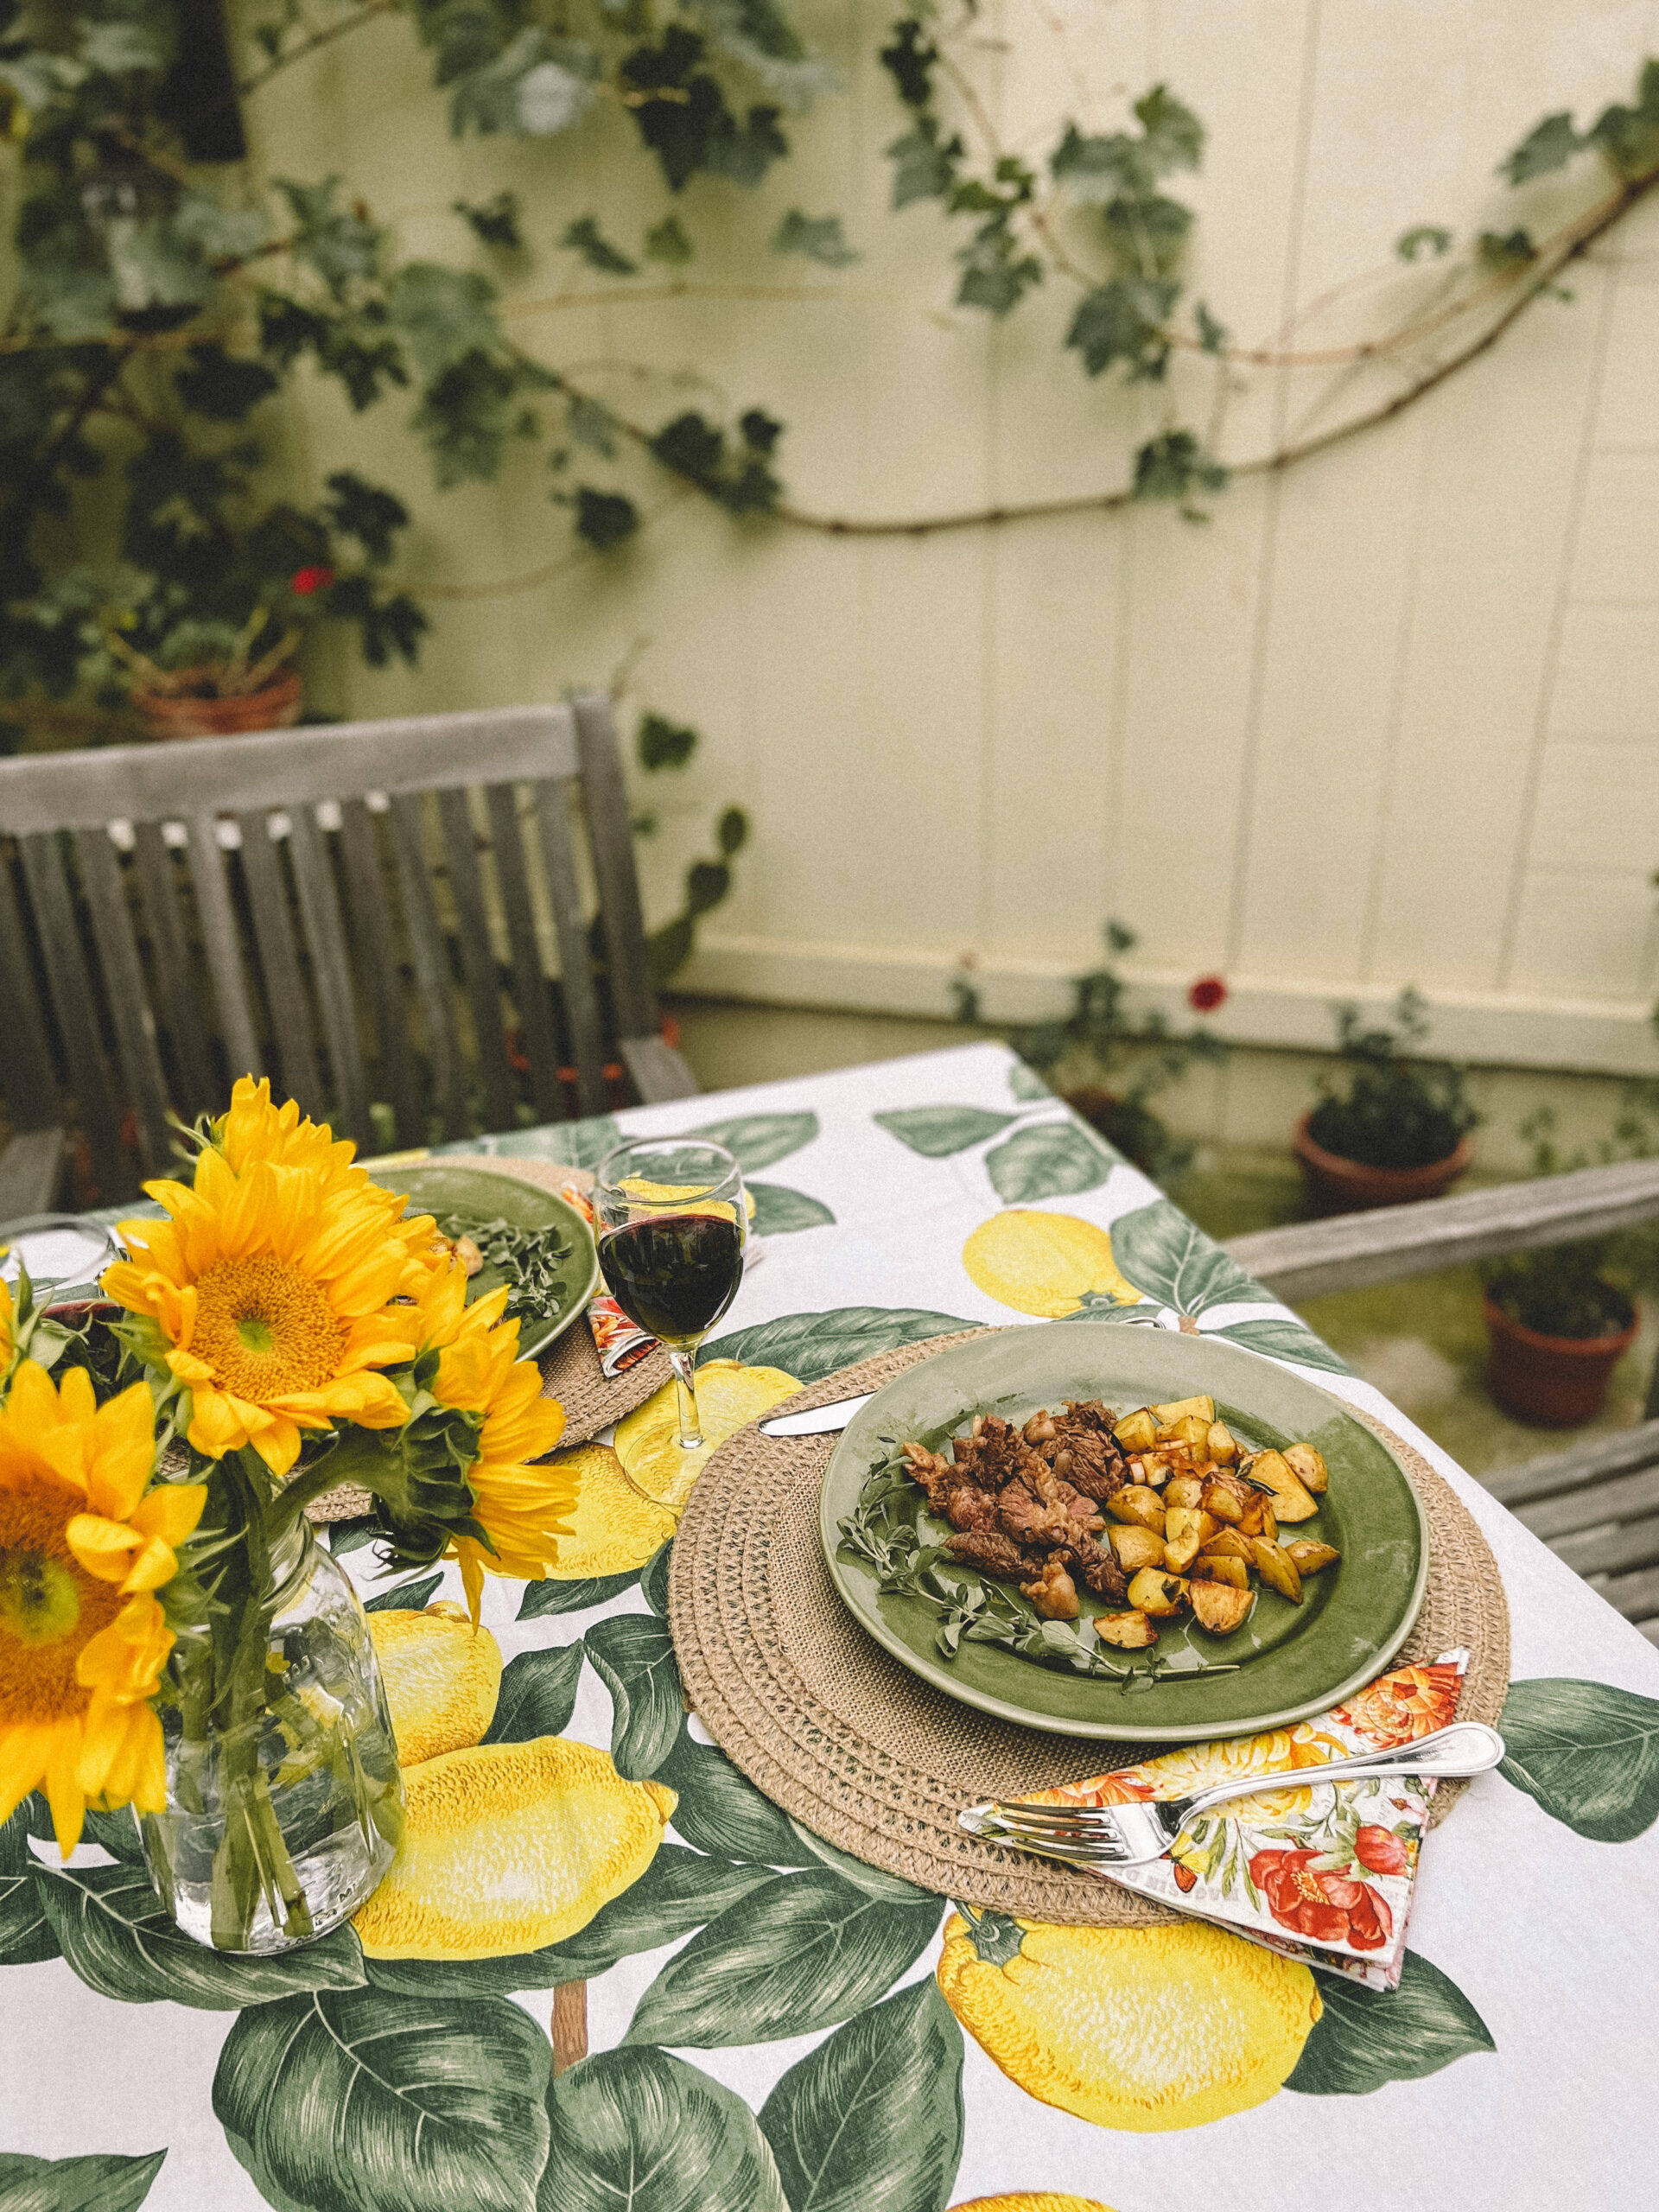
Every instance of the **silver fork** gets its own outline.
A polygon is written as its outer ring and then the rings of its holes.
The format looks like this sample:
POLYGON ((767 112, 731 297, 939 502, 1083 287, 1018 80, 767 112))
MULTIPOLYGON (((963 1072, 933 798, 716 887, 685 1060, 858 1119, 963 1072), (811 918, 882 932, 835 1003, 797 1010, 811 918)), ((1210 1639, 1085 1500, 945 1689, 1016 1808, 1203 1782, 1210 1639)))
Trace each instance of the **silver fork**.
POLYGON ((1477 1722, 1463 1720, 1402 1745, 1310 1767, 1228 1782, 1185 1798, 1100 1807, 1041 1805, 993 1801, 970 1807, 959 1815, 959 1826, 986 1839, 1082 1866, 1130 1866, 1148 1863, 1162 1857, 1195 1817, 1226 1802, 1280 1789, 1375 1776, 1408 1774, 1455 1779, 1477 1775, 1497 1766, 1505 1755, 1504 1741, 1496 1730, 1477 1722))

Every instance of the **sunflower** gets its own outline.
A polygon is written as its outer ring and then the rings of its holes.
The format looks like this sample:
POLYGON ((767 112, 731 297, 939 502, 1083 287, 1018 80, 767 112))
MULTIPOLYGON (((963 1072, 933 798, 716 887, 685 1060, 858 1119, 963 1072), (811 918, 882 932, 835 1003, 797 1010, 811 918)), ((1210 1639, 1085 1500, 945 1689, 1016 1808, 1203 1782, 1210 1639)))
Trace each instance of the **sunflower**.
POLYGON ((240 1174, 215 1145, 200 1153, 194 1190, 168 1180, 145 1185, 171 1219, 127 1221, 120 1231, 133 1257, 111 1266, 101 1279, 105 1295, 155 1324, 166 1349, 159 1357, 191 1395, 190 1444, 213 1459, 251 1443, 276 1477, 287 1475, 298 1453, 302 1429, 327 1430, 336 1419, 375 1429, 401 1425, 408 1409, 392 1380, 374 1370, 408 1359, 408 1329, 390 1301, 429 1271, 415 1265, 405 1224, 392 1220, 385 1192, 344 1179, 332 1159, 306 1158, 297 1164, 250 1155, 240 1174))
POLYGON ((159 1811, 166 1803, 162 1726, 149 1704, 175 1641, 156 1594, 177 1572, 176 1548, 196 1528, 207 1496, 205 1485, 149 1484, 155 1455, 153 1401, 142 1382, 100 1408, 85 1369, 71 1368, 59 1391, 40 1365, 23 1361, 0 1415, 0 1819, 7 1819, 32 1789, 45 1787, 60 1847, 66 1858, 79 1840, 86 1803, 159 1811))
POLYGON ((433 1279, 421 1301, 424 1349, 440 1347, 433 1393, 442 1404, 483 1415, 478 1456, 467 1471, 478 1521, 495 1547, 493 1554, 472 1537, 458 1536, 452 1542, 474 1619, 479 1618, 484 1571, 536 1580, 550 1573, 577 1492, 571 1470, 528 1465, 553 1450, 563 1432, 566 1418, 560 1402, 541 1396, 542 1378, 534 1360, 516 1361, 518 1320, 501 1321, 507 1293, 500 1289, 466 1306, 464 1270, 458 1266, 433 1279))

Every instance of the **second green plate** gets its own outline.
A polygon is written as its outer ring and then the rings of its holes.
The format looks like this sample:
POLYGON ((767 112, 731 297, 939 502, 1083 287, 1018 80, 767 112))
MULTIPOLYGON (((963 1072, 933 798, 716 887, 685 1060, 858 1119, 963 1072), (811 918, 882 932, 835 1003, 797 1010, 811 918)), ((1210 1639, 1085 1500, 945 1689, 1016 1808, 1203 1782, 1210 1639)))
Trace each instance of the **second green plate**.
MULTIPOLYGON (((830 1573, 847 1604, 870 1634, 910 1670, 953 1698, 1007 1719, 1073 1736, 1145 1741, 1198 1740, 1281 1727, 1322 1712, 1384 1670, 1408 1636, 1421 1602, 1428 1567, 1428 1530, 1418 1497, 1395 1455, 1326 1392, 1269 1360, 1226 1343, 1153 1327, 1076 1321, 1001 1331, 926 1358, 877 1391, 837 1441, 820 1495, 820 1532, 830 1573), (854 1508, 867 1475, 899 1442, 916 1439, 938 1449, 978 1411, 1021 1421, 1039 1407, 1100 1397, 1120 1413, 1145 1403, 1166 1402, 1208 1392, 1240 1440, 1262 1447, 1305 1440, 1324 1454, 1331 1483, 1318 1517, 1295 1528, 1337 1546, 1341 1565, 1309 1579, 1300 1606, 1263 1587, 1247 1624, 1230 1637, 1211 1639, 1189 1624, 1165 1627, 1156 1649, 1166 1656, 1187 1643, 1207 1660, 1237 1662, 1237 1673, 1161 1679, 1128 1694, 1114 1681, 1054 1671, 1009 1651, 964 1641, 950 1662, 936 1649, 934 1610, 920 1598, 881 1593, 868 1567, 840 1548, 839 1523, 854 1508)), ((1084 1593, 1086 1611, 1109 1610, 1084 1593)))

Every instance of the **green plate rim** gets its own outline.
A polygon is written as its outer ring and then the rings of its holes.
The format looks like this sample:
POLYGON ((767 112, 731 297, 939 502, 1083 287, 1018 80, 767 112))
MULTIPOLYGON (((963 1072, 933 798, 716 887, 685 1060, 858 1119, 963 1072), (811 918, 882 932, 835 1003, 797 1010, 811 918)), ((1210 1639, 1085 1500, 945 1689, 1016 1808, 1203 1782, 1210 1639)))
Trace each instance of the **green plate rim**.
POLYGON ((524 1225, 566 1229, 589 1255, 585 1286, 566 1310, 550 1319, 521 1326, 518 1349, 521 1358, 537 1356, 563 1334, 583 1313, 600 1284, 599 1262, 591 1229, 578 1210, 554 1193, 529 1180, 443 1160, 430 1160, 384 1169, 370 1167, 371 1179, 380 1185, 407 1195, 415 1211, 442 1211, 454 1214, 459 1210, 448 1204, 437 1208, 420 1196, 421 1181, 441 1175, 448 1181, 463 1180, 480 1193, 475 1217, 483 1222, 505 1214, 506 1209, 499 1202, 503 1185, 546 1210, 544 1222, 524 1225))
MULTIPOLYGON (((1430 1536, 1425 1509, 1396 1452, 1335 1395, 1254 1351, 1216 1338, 1158 1330, 1165 1344, 1187 1348, 1168 1356, 1196 1363, 1186 1391, 1171 1389, 1171 1397, 1206 1390, 1247 1413, 1249 1375, 1270 1373, 1353 1426, 1386 1457, 1409 1504, 1417 1548, 1416 1570, 1391 1626, 1354 1666, 1300 1699, 1247 1717, 1195 1721, 1141 1721, 1120 1716, 1123 1698, 1103 1683, 1116 1707, 1110 1718, 1096 1721, 1054 1713, 995 1694, 962 1680, 942 1660, 925 1657, 881 1618, 870 1571, 838 1555, 838 1527, 869 1469, 866 1438, 874 1438, 884 1411, 915 1378, 919 1367, 967 1363, 989 1339, 982 1338, 940 1351, 881 1386, 837 1439, 819 1486, 818 1525, 821 1548, 837 1592, 861 1627, 906 1669, 957 1701, 1020 1726, 1070 1737, 1132 1743, 1173 1743, 1227 1739, 1283 1727, 1321 1713, 1385 1670, 1409 1635, 1422 1605, 1430 1560, 1430 1536), (1214 1389, 1217 1358, 1239 1378, 1236 1389, 1214 1389)), ((1067 1320, 1042 1325, 1042 1333, 1064 1329, 1071 1343, 1086 1332, 1096 1344, 1109 1376, 1110 1354, 1131 1332, 1103 1323, 1067 1320)), ((1010 1657, 1040 1677, 1044 1669, 1010 1657)), ((1113 1386, 1106 1378, 1099 1389, 1109 1399, 1113 1386)))

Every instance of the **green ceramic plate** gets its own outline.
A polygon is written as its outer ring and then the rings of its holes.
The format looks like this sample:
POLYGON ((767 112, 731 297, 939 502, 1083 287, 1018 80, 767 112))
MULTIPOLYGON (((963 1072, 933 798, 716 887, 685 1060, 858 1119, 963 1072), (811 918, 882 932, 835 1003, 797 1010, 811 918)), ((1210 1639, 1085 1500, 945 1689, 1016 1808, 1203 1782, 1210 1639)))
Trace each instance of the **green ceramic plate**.
MULTIPOLYGON (((1280 1727, 1323 1711, 1384 1669, 1408 1635, 1421 1601, 1428 1565, 1427 1530, 1416 1496, 1394 1453, 1327 1393, 1264 1358, 1229 1344, 1164 1330, 1077 1320, 1002 1332, 938 1353, 880 1389, 841 1436, 827 1468, 820 1496, 820 1533, 831 1574, 846 1602, 868 1632, 909 1669, 957 1700, 1008 1719, 1069 1735, 1143 1741, 1193 1740, 1280 1727), (933 1609, 920 1598, 881 1594, 868 1566, 840 1548, 839 1522, 854 1509, 865 1478, 899 1440, 919 1440, 938 1449, 979 1410, 1022 1421, 1039 1407, 1098 1396, 1118 1410, 1209 1392, 1239 1440, 1262 1447, 1306 1440, 1324 1454, 1331 1483, 1317 1518, 1296 1525, 1295 1535, 1322 1537, 1342 1553, 1340 1566, 1308 1579, 1300 1607, 1262 1587, 1249 1620, 1231 1637, 1212 1639, 1191 1624, 1164 1627, 1156 1650, 1164 1656, 1190 1647, 1209 1660, 1238 1662, 1237 1673, 1164 1680, 1128 1695, 1112 1681, 1059 1672, 995 1647, 963 1642, 954 1661, 938 1653, 933 1609)), ((1089 1612, 1111 1609, 1081 1592, 1089 1612)))
MULTIPOLYGON (((561 1198, 513 1176, 438 1161, 385 1168, 375 1173, 374 1179, 410 1197, 410 1211, 430 1212, 466 1227, 504 1219, 518 1228, 543 1231, 570 1251, 560 1263, 558 1310, 550 1319, 526 1319, 520 1326, 519 1356, 535 1355, 557 1338, 583 1312, 599 1284, 600 1271, 592 1233, 583 1217, 561 1198)), ((497 1287, 506 1278, 487 1264, 472 1279, 467 1303, 497 1287)))

